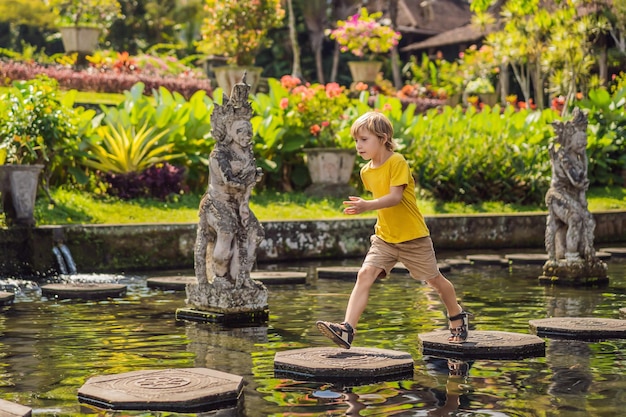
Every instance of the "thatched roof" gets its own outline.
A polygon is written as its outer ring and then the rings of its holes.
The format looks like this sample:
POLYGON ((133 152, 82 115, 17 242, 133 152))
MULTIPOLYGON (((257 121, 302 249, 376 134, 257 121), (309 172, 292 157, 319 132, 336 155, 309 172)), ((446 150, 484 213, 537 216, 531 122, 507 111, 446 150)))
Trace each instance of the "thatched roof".
POLYGON ((463 26, 435 35, 423 41, 419 42, 413 43, 401 49, 402 52, 410 52, 440 47, 457 44, 470 44, 478 41, 482 39, 488 34, 497 29, 494 25, 487 28, 482 29, 472 24, 468 24, 463 26))
MULTIPOLYGON (((406 33, 419 34, 430 36, 468 24, 471 18, 471 14, 468 2, 463 0, 398 0, 398 14, 396 22, 399 32, 406 33)), ((381 10, 387 15, 388 0, 373 0, 368 3, 368 9, 373 10, 381 10)))

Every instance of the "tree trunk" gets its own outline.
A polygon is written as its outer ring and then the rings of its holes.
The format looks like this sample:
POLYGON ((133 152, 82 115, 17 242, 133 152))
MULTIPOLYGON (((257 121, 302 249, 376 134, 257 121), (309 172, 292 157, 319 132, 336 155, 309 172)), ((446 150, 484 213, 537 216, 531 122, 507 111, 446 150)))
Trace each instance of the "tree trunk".
MULTIPOLYGON (((402 80, 400 67, 399 62, 400 62, 400 58, 397 46, 392 48, 391 53, 391 64, 394 87, 398 89, 402 88, 402 80)), ((397 31, 398 0, 389 0, 389 14, 391 22, 390 27, 395 31, 397 31)))
POLYGON ((298 41, 297 34, 295 19, 293 8, 293 0, 287 0, 287 5, 289 17, 288 18, 288 22, 290 39, 292 47, 293 58, 292 63, 292 77, 302 78, 302 73, 300 63, 300 50, 298 41))

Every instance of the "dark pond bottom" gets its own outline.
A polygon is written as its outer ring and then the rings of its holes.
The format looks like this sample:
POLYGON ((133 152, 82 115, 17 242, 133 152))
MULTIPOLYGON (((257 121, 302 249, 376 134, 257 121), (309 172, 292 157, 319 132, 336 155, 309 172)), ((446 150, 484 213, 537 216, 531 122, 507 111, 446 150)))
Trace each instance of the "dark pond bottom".
MULTIPOLYGON (((36 416, 105 415, 101 410, 78 403, 77 391, 90 377, 154 369, 205 367, 242 376, 246 382, 241 407, 231 410, 231 415, 251 417, 311 415, 315 416, 342 415, 412 416, 449 415, 470 416, 577 416, 612 417, 622 414, 626 400, 626 339, 593 342, 547 339, 545 356, 522 359, 460 361, 422 355, 418 335, 446 327, 445 313, 436 294, 424 285, 398 273, 376 283, 353 345, 409 352, 416 362, 412 378, 353 386, 297 380, 274 375, 274 354, 291 349, 332 346, 315 328, 315 320, 341 320, 352 285, 351 281, 330 279, 309 280, 307 284, 269 286, 270 321, 263 327, 231 328, 220 325, 175 321, 175 311, 184 305, 185 292, 148 288, 145 276, 85 276, 80 279, 126 284, 126 296, 108 301, 50 300, 42 296, 38 287, 26 282, 6 281, 5 290, 17 285, 20 289, 12 306, 5 307, 0 317, 0 398, 30 407, 36 416)), ((620 318, 619 308, 626 306, 626 261, 609 261, 610 284, 602 288, 552 288, 537 284, 542 266, 471 266, 445 273, 453 282, 464 307, 474 313, 473 329, 529 333, 529 320, 551 317, 589 317, 620 318)), ((311 265, 292 264, 279 267, 309 272, 311 265)), ((163 415, 143 412, 123 412, 115 415, 163 415)), ((341 263, 345 266, 359 265, 357 260, 341 263)))

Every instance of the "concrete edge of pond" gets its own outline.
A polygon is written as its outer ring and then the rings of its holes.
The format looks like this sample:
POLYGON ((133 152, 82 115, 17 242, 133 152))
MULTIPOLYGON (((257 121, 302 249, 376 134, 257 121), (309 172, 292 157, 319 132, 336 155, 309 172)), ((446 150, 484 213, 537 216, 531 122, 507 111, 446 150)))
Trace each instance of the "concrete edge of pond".
MULTIPOLYGON (((187 269, 193 268, 197 223, 180 223, 175 224, 73 225, 0 229, 0 275, 43 276, 54 273, 57 267, 52 248, 60 240, 68 247, 79 270, 84 273, 187 269)), ((262 262, 279 262, 300 260, 360 258, 366 253, 375 222, 375 218, 347 218, 330 220, 270 221, 262 222, 265 236, 257 251, 257 261, 262 262)), ((540 250, 544 248, 546 213, 493 214, 425 216, 437 252, 445 251, 476 250, 533 249, 540 250)), ((596 224, 594 239, 594 247, 619 247, 626 244, 626 211, 605 211, 592 213, 596 224)))

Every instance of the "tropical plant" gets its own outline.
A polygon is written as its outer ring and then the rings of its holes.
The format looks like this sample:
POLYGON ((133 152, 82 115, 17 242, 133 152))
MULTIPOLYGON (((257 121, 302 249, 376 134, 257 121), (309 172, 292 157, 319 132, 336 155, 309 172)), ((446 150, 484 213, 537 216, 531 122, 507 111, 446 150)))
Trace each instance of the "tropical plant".
POLYGON ((364 6, 358 13, 345 20, 341 20, 337 21, 337 29, 330 32, 330 38, 336 41, 340 46, 341 52, 349 52, 358 57, 367 57, 371 58, 376 55, 388 53, 393 47, 397 45, 401 37, 400 33, 387 26, 382 25, 378 20, 382 16, 382 12, 378 12, 370 14, 364 6))
POLYGON ((109 28, 114 21, 122 16, 120 3, 116 0, 46 0, 58 17, 57 22, 57 26, 83 26, 100 27, 109 28))
POLYGON ((270 39, 267 35, 270 30, 282 26, 285 12, 281 6, 281 0, 258 0, 252 1, 230 0, 205 0, 204 7, 205 15, 201 29, 202 38, 197 44, 198 50, 210 56, 226 57, 228 63, 239 66, 248 66, 253 65, 259 49, 270 46, 270 39))

